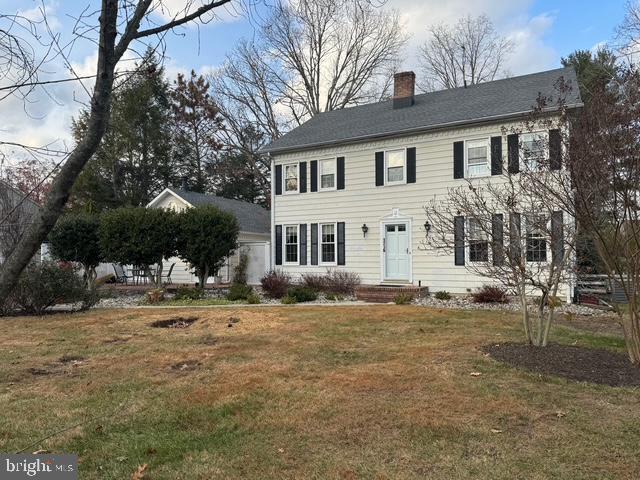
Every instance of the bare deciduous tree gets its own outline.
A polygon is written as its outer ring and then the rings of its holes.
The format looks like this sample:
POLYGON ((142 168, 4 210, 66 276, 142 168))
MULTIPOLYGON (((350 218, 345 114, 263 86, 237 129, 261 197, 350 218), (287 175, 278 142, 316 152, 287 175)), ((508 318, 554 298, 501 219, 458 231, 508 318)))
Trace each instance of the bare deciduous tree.
MULTIPOLYGON (((537 182, 537 187, 554 201, 563 203, 563 209, 575 217, 581 229, 585 230, 594 240, 599 255, 611 282, 624 292, 626 304, 617 306, 617 312, 622 325, 629 358, 633 364, 640 367, 640 136, 640 72, 631 66, 627 69, 620 69, 612 81, 591 92, 590 99, 579 116, 571 121, 571 136, 563 138, 564 148, 563 162, 571 173, 570 177, 558 179, 559 187, 537 182)), ((544 101, 537 114, 539 118, 544 118, 544 101)))
POLYGON ((428 91, 453 88, 485 82, 507 75, 505 68, 505 62, 513 47, 510 41, 497 33, 490 19, 485 14, 475 18, 468 16, 461 19, 455 25, 449 24, 434 25, 429 28, 430 38, 421 46, 421 61, 424 80, 421 86, 423 90, 428 91))
MULTIPOLYGON (((170 20, 159 23, 153 13, 163 8, 162 1, 140 0, 136 2, 112 0, 102 0, 98 17, 79 18, 78 23, 84 25, 84 36, 97 31, 96 42, 98 53, 94 88, 90 95, 91 101, 86 134, 72 150, 56 176, 46 202, 6 262, 0 276, 0 303, 9 295, 21 273, 59 218, 68 199, 74 183, 87 162, 95 152, 104 134, 109 117, 111 100, 117 64, 128 51, 151 37, 161 37, 170 30, 198 19, 231 0, 208 1, 197 4, 192 0, 185 2, 185 7, 170 20), (88 24, 91 18, 97 23, 88 24)), ((58 54, 65 55, 55 36, 52 43, 58 54)), ((71 67, 72 74, 78 79, 71 67)))
MULTIPOLYGON (((559 188, 552 190, 539 188, 540 184, 558 185, 558 180, 569 176, 566 171, 550 168, 549 156, 543 153, 549 149, 548 137, 535 135, 533 141, 520 142, 519 169, 505 168, 501 175, 465 180, 463 185, 449 189, 447 196, 434 198, 424 207, 431 227, 425 242, 427 247, 449 254, 453 252, 459 264, 472 273, 487 278, 489 283, 499 285, 516 294, 520 302, 524 332, 528 343, 537 346, 546 346, 555 311, 560 302, 561 288, 572 279, 575 247, 575 231, 573 218, 565 211, 566 200, 561 197, 559 188), (536 300, 534 310, 530 301, 532 297, 536 300)), ((541 124, 534 126, 526 123, 519 129, 515 129, 509 134, 528 133, 549 127, 541 124)))

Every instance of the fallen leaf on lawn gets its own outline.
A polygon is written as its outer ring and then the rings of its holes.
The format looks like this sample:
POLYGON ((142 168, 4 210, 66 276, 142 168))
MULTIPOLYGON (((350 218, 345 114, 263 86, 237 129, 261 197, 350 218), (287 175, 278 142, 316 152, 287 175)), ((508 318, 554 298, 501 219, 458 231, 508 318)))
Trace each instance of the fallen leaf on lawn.
POLYGON ((482 375, 482 373, 480 372, 472 372, 471 371, 470 376, 477 377, 482 375))
POLYGON ((280 453, 284 453, 284 449, 283 448, 279 448, 278 451, 280 453))
POLYGON ((144 480, 145 476, 145 472, 147 468, 148 464, 145 464, 138 466, 137 470, 132 474, 131 480, 144 480))
POLYGON ((503 433, 503 431, 499 429, 492 428, 491 431, 493 433, 503 433))
POLYGON ((566 412, 559 410, 557 412, 556 410, 556 415, 558 418, 562 418, 562 417, 566 416, 566 412))

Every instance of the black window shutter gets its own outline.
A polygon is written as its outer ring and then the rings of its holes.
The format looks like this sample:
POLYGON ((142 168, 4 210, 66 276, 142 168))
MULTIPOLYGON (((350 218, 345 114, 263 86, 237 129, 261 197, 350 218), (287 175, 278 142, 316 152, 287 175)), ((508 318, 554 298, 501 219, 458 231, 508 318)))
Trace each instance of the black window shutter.
POLYGON ((343 190, 345 187, 345 157, 337 157, 336 165, 337 169, 337 179, 336 186, 337 190, 343 190))
POLYGON ((493 266, 502 266, 504 263, 504 235, 503 214, 494 214, 492 217, 492 248, 493 266))
POLYGON ((318 265, 318 223, 312 223, 311 226, 311 265, 318 265))
POLYGON ((299 237, 300 235, 299 244, 299 265, 307 265, 307 224, 299 224, 299 237))
POLYGON ((380 186, 384 185, 384 152, 375 152, 375 185, 380 186))
POLYGON ((551 222, 551 232, 552 236, 551 241, 553 260, 556 262, 562 262, 564 255, 564 242, 563 215, 563 211, 556 211, 552 213, 551 222))
POLYGON ((458 141, 453 143, 453 155, 454 165, 453 167, 454 171, 454 179, 464 178, 464 141, 458 141))
POLYGON ((562 161, 561 158, 561 141, 560 130, 556 129, 551 129, 553 130, 549 130, 549 150, 550 170, 560 170, 562 161))
POLYGON ((345 222, 337 222, 337 265, 345 265, 345 222))
POLYGON ((507 136, 508 152, 508 169, 509 173, 514 174, 519 172, 519 138, 518 134, 511 134, 507 136))
POLYGON ((412 147, 407 149, 407 160, 406 158, 407 166, 407 183, 416 183, 416 147, 412 147))
POLYGON ((502 136, 497 136, 495 137, 491 137, 491 175, 501 175, 503 166, 502 151, 502 136))
POLYGON ((276 195, 281 195, 282 193, 282 165, 276 165, 275 168, 275 191, 276 195))
POLYGON ((282 265, 282 225, 276 225, 275 246, 275 261, 276 265, 282 265))
POLYGON ((299 165, 300 189, 300 193, 306 193, 307 189, 307 162, 300 162, 299 165))
POLYGON ((520 213, 511 213, 509 220, 509 230, 510 234, 509 242, 510 256, 513 263, 520 263, 521 253, 522 240, 521 229, 521 217, 520 213))
POLYGON ((310 162, 310 191, 313 192, 317 192, 318 188, 317 179, 318 181, 318 161, 314 160, 310 162))
POLYGON ((461 265, 465 265, 465 256, 464 233, 464 223, 465 221, 464 216, 454 216, 454 264, 458 266, 461 265))

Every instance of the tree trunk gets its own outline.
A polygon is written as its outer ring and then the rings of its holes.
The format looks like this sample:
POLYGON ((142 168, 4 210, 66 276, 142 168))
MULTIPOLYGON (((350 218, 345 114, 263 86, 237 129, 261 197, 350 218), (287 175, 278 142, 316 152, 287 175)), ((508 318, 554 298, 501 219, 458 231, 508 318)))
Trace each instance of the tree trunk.
POLYGON ((633 306, 630 302, 628 314, 621 313, 621 322, 623 326, 623 330, 628 354, 631 363, 635 366, 640 368, 640 319, 637 305, 633 306))
POLYGON ((528 308, 527 303, 526 288, 521 284, 518 290, 521 304, 523 325, 525 336, 528 344, 533 344, 533 340, 531 332, 530 324, 530 320, 528 308))
POLYGON ((99 51, 97 66, 96 82, 91 101, 91 109, 86 134, 73 150, 57 174, 45 204, 34 218, 32 223, 11 255, 6 261, 0 274, 0 304, 7 299, 23 270, 28 264, 59 218, 67 201, 74 183, 85 165, 95 152, 104 134, 108 120, 116 59, 114 52, 117 29, 118 0, 103 0, 101 13, 99 51))

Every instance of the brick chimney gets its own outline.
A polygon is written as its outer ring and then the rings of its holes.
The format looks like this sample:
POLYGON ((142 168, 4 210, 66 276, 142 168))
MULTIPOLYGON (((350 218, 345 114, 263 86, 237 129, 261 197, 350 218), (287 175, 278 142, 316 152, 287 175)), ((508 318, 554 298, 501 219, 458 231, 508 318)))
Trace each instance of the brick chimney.
POLYGON ((396 109, 412 106, 414 104, 415 82, 415 73, 411 70, 406 72, 399 72, 394 75, 394 85, 393 108, 396 109))

